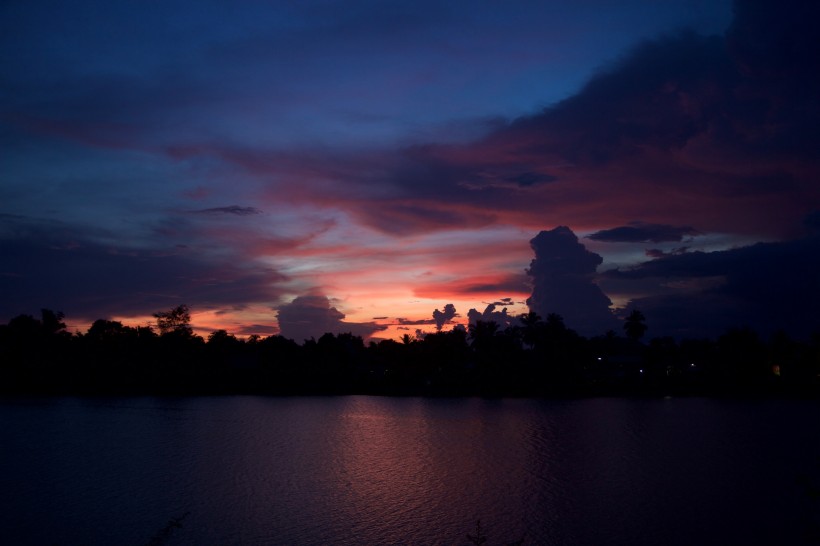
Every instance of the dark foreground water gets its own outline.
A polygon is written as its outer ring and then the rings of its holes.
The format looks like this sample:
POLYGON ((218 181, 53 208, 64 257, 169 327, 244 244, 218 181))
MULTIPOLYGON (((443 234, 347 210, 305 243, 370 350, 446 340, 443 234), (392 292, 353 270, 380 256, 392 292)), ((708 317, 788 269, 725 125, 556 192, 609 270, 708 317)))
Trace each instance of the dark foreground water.
POLYGON ((226 397, 219 398, 11 399, 0 401, 0 542, 7 544, 198 544, 465 544, 479 517, 490 546, 524 538, 526 544, 632 545, 799 544, 820 514, 820 503, 806 492, 806 485, 820 486, 820 404, 806 401, 724 401, 697 399, 638 400, 604 399, 565 401, 388 398, 370 397, 300 398, 226 397), (168 521, 185 515, 179 527, 168 527, 168 521))

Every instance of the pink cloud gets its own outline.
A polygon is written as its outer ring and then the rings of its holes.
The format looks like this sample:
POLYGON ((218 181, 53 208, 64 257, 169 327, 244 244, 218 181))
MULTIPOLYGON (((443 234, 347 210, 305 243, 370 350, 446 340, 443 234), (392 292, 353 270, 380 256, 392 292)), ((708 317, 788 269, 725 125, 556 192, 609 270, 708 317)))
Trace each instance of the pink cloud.
POLYGON ((421 284, 414 287, 414 295, 435 300, 449 297, 474 298, 478 301, 487 298, 496 298, 510 296, 518 298, 526 298, 531 292, 531 286, 524 274, 516 275, 517 274, 506 275, 501 274, 493 275, 470 276, 454 281, 441 283, 421 284))

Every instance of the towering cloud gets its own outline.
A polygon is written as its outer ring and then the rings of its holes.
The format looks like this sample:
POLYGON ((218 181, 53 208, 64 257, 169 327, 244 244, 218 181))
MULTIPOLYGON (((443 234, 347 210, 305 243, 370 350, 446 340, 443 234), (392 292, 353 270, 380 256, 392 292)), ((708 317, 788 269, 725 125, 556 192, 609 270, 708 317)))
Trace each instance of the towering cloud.
POLYGON ((610 329, 615 328, 617 324, 609 308, 611 301, 593 281, 597 266, 602 263, 602 258, 584 247, 573 232, 567 226, 561 226, 549 231, 542 231, 529 242, 535 254, 527 273, 532 278, 533 292, 527 303, 530 309, 543 317, 552 312, 563 316, 567 325, 585 335, 601 334, 610 329))

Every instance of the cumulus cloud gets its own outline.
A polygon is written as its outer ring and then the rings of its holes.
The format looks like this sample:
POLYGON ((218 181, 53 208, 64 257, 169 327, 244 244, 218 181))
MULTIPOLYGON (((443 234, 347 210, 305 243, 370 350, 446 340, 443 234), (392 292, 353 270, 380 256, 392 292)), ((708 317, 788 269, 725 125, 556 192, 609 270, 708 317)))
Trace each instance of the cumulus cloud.
POLYGON ((664 242, 681 242, 685 236, 691 236, 699 234, 696 230, 689 226, 677 226, 647 223, 636 221, 623 226, 598 231, 586 237, 592 240, 606 242, 630 242, 634 243, 647 242, 659 243, 664 242))
POLYGON ((446 304, 443 311, 439 311, 439 309, 435 309, 432 314, 436 327, 436 331, 441 331, 442 327, 447 323, 457 316, 456 309, 453 304, 446 304))
POLYGON ((301 343, 305 340, 312 338, 317 339, 326 333, 338 334, 343 333, 349 333, 366 338, 379 331, 383 331, 387 328, 374 322, 358 323, 344 322, 345 314, 332 306, 328 297, 324 295, 305 295, 297 297, 289 303, 279 307, 277 316, 281 335, 301 343))
POLYGON ((508 314, 506 306, 500 311, 496 311, 496 304, 489 304, 482 313, 472 307, 468 312, 468 320, 471 326, 480 321, 483 322, 495 322, 502 328, 510 325, 514 318, 508 314))
POLYGON ((535 255, 527 272, 532 279, 533 289, 531 297, 526 301, 529 308, 543 317, 552 313, 561 314, 568 326, 585 335, 597 335, 615 327, 616 322, 609 308, 611 302, 594 281, 597 267, 603 261, 600 256, 587 250, 578 240, 577 236, 567 226, 560 226, 548 231, 541 231, 530 243, 535 255))

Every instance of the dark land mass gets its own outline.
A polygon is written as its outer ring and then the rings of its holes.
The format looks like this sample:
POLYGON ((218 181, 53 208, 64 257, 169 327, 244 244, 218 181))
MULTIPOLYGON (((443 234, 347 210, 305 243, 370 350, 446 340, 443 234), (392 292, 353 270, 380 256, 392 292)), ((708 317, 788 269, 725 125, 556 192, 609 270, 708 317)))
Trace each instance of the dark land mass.
POLYGON ((39 394, 56 395, 138 395, 262 394, 273 395, 362 394, 387 395, 522 397, 650 396, 785 396, 816 397, 820 392, 820 333, 807 340, 796 340, 781 332, 765 340, 750 329, 732 329, 716 339, 678 340, 669 337, 641 341, 647 328, 640 313, 631 315, 624 323, 624 337, 612 331, 598 337, 584 338, 566 326, 560 316, 523 315, 505 329, 494 322, 476 322, 468 328, 428 334, 423 337, 365 343, 362 338, 351 334, 327 334, 300 344, 280 336, 238 338, 221 329, 204 339, 192 333, 187 307, 183 306, 156 315, 158 327, 128 327, 116 321, 99 319, 84 333, 68 333, 61 314, 44 308, 39 318, 21 314, 0 327, 0 393, 7 395, 39 394))

